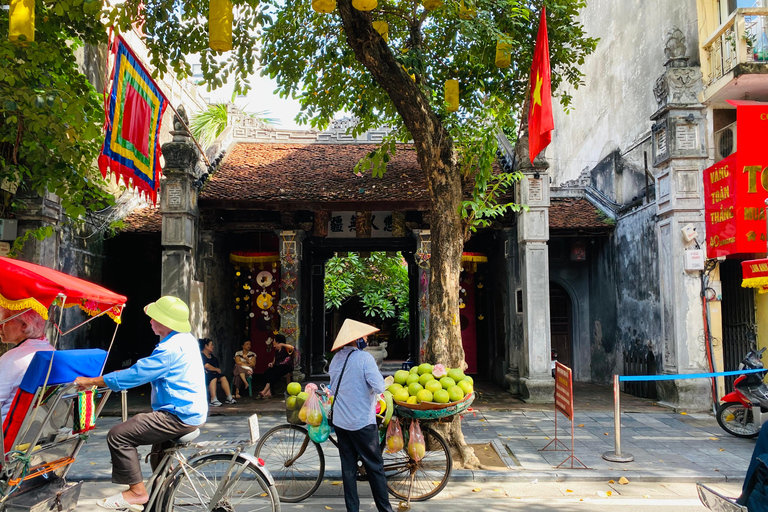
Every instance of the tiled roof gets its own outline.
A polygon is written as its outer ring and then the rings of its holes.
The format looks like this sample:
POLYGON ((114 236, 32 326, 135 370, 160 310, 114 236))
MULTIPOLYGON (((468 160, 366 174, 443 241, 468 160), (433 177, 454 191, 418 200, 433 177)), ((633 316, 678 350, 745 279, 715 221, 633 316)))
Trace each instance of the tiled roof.
POLYGON ((161 232, 162 228, 162 216, 159 208, 155 208, 146 206, 134 210, 123 219, 124 227, 121 232, 134 233, 148 233, 161 232))
POLYGON ((314 205, 337 206, 341 203, 365 202, 370 203, 398 203, 402 206, 424 207, 430 202, 426 181, 417 161, 416 152, 411 146, 399 145, 396 154, 389 162, 383 178, 374 178, 369 171, 360 176, 355 175, 353 170, 358 161, 377 146, 353 144, 312 144, 238 143, 226 156, 219 167, 206 184, 200 196, 201 205, 206 202, 224 202, 231 205, 250 203, 301 203, 309 209, 314 205))
POLYGON ((549 225, 551 230, 572 231, 605 231, 613 229, 615 222, 609 218, 594 206, 591 202, 586 199, 580 198, 552 198, 549 213, 549 225))

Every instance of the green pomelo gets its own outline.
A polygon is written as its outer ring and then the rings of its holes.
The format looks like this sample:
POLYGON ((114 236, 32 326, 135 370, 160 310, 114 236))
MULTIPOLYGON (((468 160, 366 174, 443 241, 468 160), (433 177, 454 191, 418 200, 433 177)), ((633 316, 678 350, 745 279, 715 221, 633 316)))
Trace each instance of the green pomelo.
POLYGON ((451 402, 461 401, 464 397, 464 392, 457 384, 448 389, 449 398, 451 402))
POLYGON ((439 381, 443 388, 447 390, 451 387, 456 385, 456 383, 452 378, 448 377, 442 377, 439 381))
POLYGON ((450 403, 450 398, 449 393, 445 389, 441 389, 434 392, 433 397, 433 401, 439 403, 450 403))
POLYGON ((472 377, 467 375, 468 376, 465 376, 463 380, 468 382, 473 385, 474 383, 473 379, 472 377))
POLYGON ((410 396, 416 396, 418 392, 424 389, 418 382, 412 382, 408 387, 408 391, 410 396))
POLYGON ((427 363, 422 363, 418 368, 418 372, 420 375, 427 374, 431 374, 433 367, 431 364, 427 363))
POLYGON ((419 383, 423 386, 425 386, 427 382, 434 380, 434 378, 432 374, 431 373, 428 373, 420 375, 419 379, 419 383))
POLYGON ((309 394, 306 392, 300 392, 299 394, 298 392, 297 398, 303 401, 305 401, 309 398, 309 394))
POLYGON ((297 397, 293 396, 289 396, 286 400, 286 406, 287 410, 291 410, 291 411, 295 410, 297 402, 297 397))
POLYGON ((433 394, 429 391, 425 389, 421 389, 416 395, 419 402, 432 402, 433 398, 433 394))
POLYGON ((406 402, 410 396, 407 388, 402 388, 393 393, 393 397, 395 401, 400 402, 406 402))
POLYGON ((457 382, 457 386, 459 386, 465 394, 466 395, 472 392, 473 388, 472 384, 465 380, 464 380, 457 382))
POLYGON ((406 385, 409 385, 413 383, 418 383, 420 378, 418 374, 416 373, 410 373, 406 380, 406 385))
POLYGON ((414 366, 410 368, 409 373, 418 373, 418 366, 414 366))
POLYGON ((442 386, 439 381, 433 379, 429 381, 424 385, 426 390, 427 390, 434 394, 437 391, 442 389, 442 386))
POLYGON ((301 385, 301 384, 297 382, 292 382, 287 385, 287 389, 286 389, 289 395, 295 396, 302 392, 301 385))
POLYGON ((409 372, 405 370, 398 370, 394 375, 394 382, 401 385, 406 383, 406 380, 409 375, 409 372))
POLYGON ((418 402, 418 398, 415 396, 409 396, 407 400, 407 403, 410 404, 417 404, 418 402))
POLYGON ((458 382, 462 380, 465 376, 462 370, 458 369, 459 368, 449 369, 447 376, 451 378, 455 381, 458 382))
POLYGON ((402 385, 398 383, 394 383, 387 388, 387 391, 391 392, 394 396, 394 393, 398 390, 403 389, 403 387, 402 385))

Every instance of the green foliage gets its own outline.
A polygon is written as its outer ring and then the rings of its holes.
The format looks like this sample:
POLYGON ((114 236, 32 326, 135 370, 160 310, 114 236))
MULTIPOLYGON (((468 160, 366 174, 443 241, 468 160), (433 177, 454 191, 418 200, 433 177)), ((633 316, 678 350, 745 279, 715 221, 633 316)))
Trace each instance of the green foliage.
POLYGON ((53 235, 54 233, 54 227, 49 225, 47 226, 40 227, 34 230, 27 230, 23 236, 17 238, 13 243, 9 252, 9 257, 17 257, 20 253, 24 245, 31 237, 41 241, 53 235))
MULTIPOLYGON (((229 114, 227 103, 210 104, 207 109, 201 112, 194 117, 190 124, 190 128, 192 135, 196 138, 203 148, 208 148, 227 127, 229 114)), ((273 118, 268 117, 270 111, 265 110, 245 114, 251 117, 266 124, 272 124, 277 121, 273 118)))
POLYGON ((397 334, 404 338, 409 332, 408 310, 409 299, 408 267, 401 256, 391 257, 382 252, 373 252, 369 258, 360 258, 355 252, 345 257, 335 256, 326 263, 326 269, 324 289, 326 310, 338 309, 348 300, 353 297, 358 297, 361 301, 364 313, 368 317, 384 320, 397 318, 397 334))
POLYGON ((51 192, 60 196, 65 213, 73 219, 83 218, 87 211, 102 209, 114 201, 105 191, 103 180, 94 166, 102 142, 103 106, 94 88, 80 70, 74 52, 83 47, 83 42, 96 43, 106 40, 106 33, 99 19, 101 2, 94 0, 64 0, 53 3, 36 2, 36 28, 35 41, 12 42, 8 40, 8 10, 0 10, 0 180, 30 188, 40 194, 51 192))

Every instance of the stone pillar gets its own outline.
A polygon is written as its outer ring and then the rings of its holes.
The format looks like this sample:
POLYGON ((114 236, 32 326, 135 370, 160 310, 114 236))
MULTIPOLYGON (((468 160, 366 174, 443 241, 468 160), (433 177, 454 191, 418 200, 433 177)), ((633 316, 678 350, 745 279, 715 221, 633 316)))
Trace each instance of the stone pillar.
POLYGON ((548 252, 549 228, 548 218, 550 199, 548 164, 541 153, 531 165, 528 149, 527 126, 525 126, 516 146, 516 170, 524 174, 517 188, 517 203, 529 206, 527 211, 521 212, 518 217, 517 232, 520 273, 520 280, 522 287, 522 313, 523 335, 522 352, 519 357, 519 391, 525 401, 533 403, 550 403, 554 401, 554 381, 551 375, 551 355, 548 252))
POLYGON ((417 239, 417 246, 414 258, 418 268, 418 287, 417 292, 418 296, 417 301, 418 319, 417 340, 418 352, 411 355, 416 364, 424 363, 424 349, 429 338, 429 325, 430 319, 428 302, 429 298, 430 267, 431 247, 431 235, 430 230, 422 229, 412 230, 417 239))
POLYGON ((17 236, 22 236, 27 232, 42 228, 50 228, 54 229, 54 234, 41 240, 31 236, 25 243, 20 254, 20 259, 59 270, 59 245, 60 235, 56 232, 62 213, 59 196, 47 191, 42 197, 34 191, 25 187, 19 187, 17 197, 25 202, 26 208, 15 215, 18 221, 17 236))
MULTIPOLYGON (((685 225, 693 224, 699 234, 698 239, 704 241, 703 192, 702 171, 707 165, 705 107, 698 102, 697 96, 703 86, 700 67, 688 65, 684 36, 679 29, 673 28, 667 36, 665 71, 657 80, 653 89, 658 108, 652 116, 652 146, 653 164, 656 169, 655 178, 659 244, 660 287, 662 308, 663 342, 663 374, 698 373, 707 367, 702 337, 703 323, 699 272, 686 272, 684 268, 684 252, 697 242, 685 242, 681 230, 685 225)), ((674 406, 703 411, 711 406, 710 383, 704 379, 661 381, 656 386, 661 400, 674 406)))
MULTIPOLYGON (((301 332, 300 326, 301 310, 301 243, 304 237, 304 230, 278 230, 280 259, 281 283, 280 299, 278 305, 278 310, 280 317, 280 333, 284 335, 288 344, 298 347, 300 354, 309 354, 306 344, 301 341, 309 338, 301 332)), ((294 367, 292 381, 301 383, 305 377, 301 365, 294 367)))
MULTIPOLYGON (((187 303, 195 316, 199 316, 197 298, 201 293, 199 282, 195 282, 195 253, 197 238, 196 228, 199 214, 197 202, 198 191, 193 184, 197 178, 196 168, 200 157, 199 152, 177 115, 174 122, 173 140, 163 145, 162 151, 165 160, 164 177, 161 185, 160 208, 162 215, 162 236, 161 241, 163 248, 161 294, 177 296, 187 303)), ((188 126, 189 122, 182 107, 179 107, 179 114, 188 126)))

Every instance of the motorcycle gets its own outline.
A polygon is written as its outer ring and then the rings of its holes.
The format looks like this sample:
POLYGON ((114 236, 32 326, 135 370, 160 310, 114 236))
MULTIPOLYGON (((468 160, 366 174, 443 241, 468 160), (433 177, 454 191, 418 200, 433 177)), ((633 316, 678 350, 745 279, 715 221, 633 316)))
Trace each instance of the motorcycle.
MULTIPOLYGON (((758 435, 761 427, 768 419, 768 386, 762 381, 768 371, 751 373, 739 376, 734 383, 734 390, 723 397, 716 413, 716 417, 719 424, 725 431, 734 436, 742 438, 753 438, 758 435)), ((741 363, 740 369, 763 369, 762 356, 766 349, 764 348, 758 351, 750 350, 741 363)))

